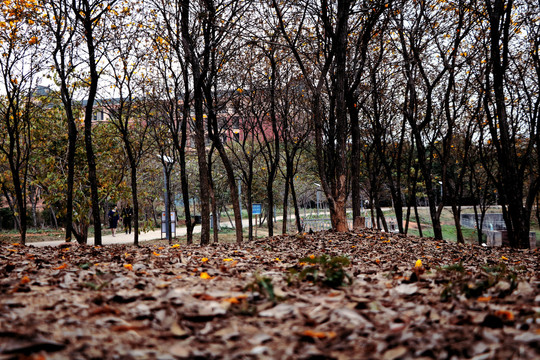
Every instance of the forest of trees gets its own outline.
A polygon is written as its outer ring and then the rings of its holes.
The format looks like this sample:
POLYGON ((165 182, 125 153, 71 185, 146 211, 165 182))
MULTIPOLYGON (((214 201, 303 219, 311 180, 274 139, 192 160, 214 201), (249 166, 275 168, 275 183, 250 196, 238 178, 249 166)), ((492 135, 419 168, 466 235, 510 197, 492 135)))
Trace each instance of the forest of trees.
MULTIPOLYGON (((275 206, 294 212, 300 231, 299 190, 319 183, 328 205, 334 231, 348 231, 346 209, 351 207, 355 227, 361 226, 364 199, 378 217, 385 202, 393 204, 399 232, 405 234, 421 200, 428 206, 435 239, 442 239, 441 214, 444 205, 452 209, 459 243, 464 241, 459 221, 462 205, 472 205, 482 214, 491 203, 501 205, 510 243, 513 247, 528 247, 531 218, 538 215, 540 180, 540 8, 537 0, 358 0, 240 0, 4 0, 0 4, 0 200, 13 211, 23 244, 30 218, 37 227, 36 205, 40 200, 54 221, 61 220, 66 239, 85 243, 92 224, 96 245, 101 243, 101 224, 108 205, 120 201, 134 205, 135 245, 142 226, 155 220, 155 207, 163 192, 163 168, 183 201, 189 244, 192 240, 194 210, 189 199, 198 199, 197 212, 202 220, 201 245, 211 243, 210 216, 228 208, 235 226, 237 243, 243 241, 240 206, 250 209, 253 202, 262 202, 267 219, 273 219, 275 206), (105 113, 108 121, 95 121, 105 113)), ((277 232, 272 221, 267 221, 270 236, 277 232)))

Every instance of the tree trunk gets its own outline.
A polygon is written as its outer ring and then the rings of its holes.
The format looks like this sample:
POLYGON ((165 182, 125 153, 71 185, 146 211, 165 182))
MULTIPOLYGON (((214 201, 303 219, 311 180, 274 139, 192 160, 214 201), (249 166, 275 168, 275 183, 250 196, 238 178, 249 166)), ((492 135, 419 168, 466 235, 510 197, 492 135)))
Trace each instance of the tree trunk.
MULTIPOLYGON (((288 174, 289 174, 289 170, 287 167, 286 173, 285 186, 284 190, 283 203, 283 214, 282 233, 283 235, 287 234, 287 224, 288 208, 290 180, 288 174)), ((273 219, 269 219, 270 222, 273 219)))
POLYGON ((417 201, 414 201, 414 209, 417 225, 420 237, 423 237, 423 234, 421 220, 418 211, 418 206, 417 201))
POLYGON ((53 225, 56 231, 57 229, 58 231, 58 225, 56 215, 56 211, 55 213, 54 208, 55 207, 51 206, 49 208, 51 212, 51 218, 53 225))
POLYGON ((328 199, 330 213, 332 225, 333 229, 338 232, 346 232, 349 230, 346 215, 346 202, 340 199, 339 201, 328 199))
POLYGON ((84 125, 84 137, 87 160, 88 168, 88 178, 91 190, 92 212, 94 223, 94 245, 98 246, 102 245, 102 236, 101 217, 99 202, 99 192, 98 194, 99 182, 97 176, 96 163, 92 140, 92 130, 93 108, 96 96, 99 76, 97 69, 97 63, 95 51, 95 46, 93 34, 95 23, 91 13, 89 9, 85 9, 84 14, 77 13, 77 16, 82 20, 85 32, 85 39, 87 47, 89 60, 90 82, 89 92, 85 110, 84 125))
POLYGON ((294 178, 295 177, 291 178, 291 193, 295 215, 296 224, 298 232, 300 233, 303 231, 302 227, 302 223, 297 199, 296 192, 294 184, 294 178))
POLYGON ((33 185, 29 187, 29 198, 31 205, 32 223, 34 228, 37 228, 38 224, 37 223, 37 211, 36 206, 37 208, 38 194, 38 189, 37 187, 33 185))
POLYGON ((461 211, 460 207, 456 205, 452 205, 452 209, 454 220, 455 226, 456 228, 457 242, 461 244, 465 244, 463 233, 461 226, 461 218, 460 220, 461 211))
MULTIPOLYGON (((210 180, 208 174, 208 165, 206 159, 206 151, 205 136, 203 112, 203 94, 196 87, 195 90, 195 133, 195 139, 197 156, 199 168, 200 203, 201 213, 201 232, 200 245, 208 245, 210 241, 210 180)), ((195 82, 201 81, 198 78, 195 82)))
POLYGON ((133 220, 134 242, 134 246, 139 246, 139 205, 138 196, 137 175, 137 171, 135 163, 131 163, 131 184, 132 192, 133 214, 133 220))
MULTIPOLYGON (((252 179, 248 179, 248 183, 246 187, 247 209, 248 217, 248 237, 249 241, 253 241, 253 223, 252 204, 253 206, 252 197, 252 179)), ((251 175, 251 170, 250 173, 251 175)))

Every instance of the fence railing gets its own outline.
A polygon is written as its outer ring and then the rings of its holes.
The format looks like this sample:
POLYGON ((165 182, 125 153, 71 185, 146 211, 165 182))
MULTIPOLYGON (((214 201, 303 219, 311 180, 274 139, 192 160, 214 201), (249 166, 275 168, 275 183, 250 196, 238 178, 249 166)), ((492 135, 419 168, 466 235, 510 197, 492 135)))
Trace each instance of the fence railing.
MULTIPOLYGON (((302 222, 303 230, 306 232, 312 231, 314 232, 319 231, 328 230, 332 228, 331 220, 327 218, 325 219, 303 219, 302 222)), ((390 232, 397 231, 397 224, 395 218, 387 217, 386 221, 390 232)), ((365 228, 374 228, 371 217, 365 217, 365 228)), ((294 220, 288 222, 288 226, 289 230, 296 229, 296 225, 294 220)), ((353 219, 347 219, 349 229, 353 228, 353 219)), ((375 226, 376 228, 376 221, 375 226)), ((382 229, 382 223, 381 226, 382 229)))

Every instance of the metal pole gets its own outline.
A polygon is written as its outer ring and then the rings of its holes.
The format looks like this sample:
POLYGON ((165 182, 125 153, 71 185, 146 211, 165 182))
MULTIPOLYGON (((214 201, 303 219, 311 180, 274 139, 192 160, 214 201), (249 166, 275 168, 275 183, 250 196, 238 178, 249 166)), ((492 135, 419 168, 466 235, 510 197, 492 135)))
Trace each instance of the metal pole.
POLYGON ((320 197, 319 192, 319 188, 317 188, 316 194, 317 210, 317 218, 319 218, 319 195, 320 197))

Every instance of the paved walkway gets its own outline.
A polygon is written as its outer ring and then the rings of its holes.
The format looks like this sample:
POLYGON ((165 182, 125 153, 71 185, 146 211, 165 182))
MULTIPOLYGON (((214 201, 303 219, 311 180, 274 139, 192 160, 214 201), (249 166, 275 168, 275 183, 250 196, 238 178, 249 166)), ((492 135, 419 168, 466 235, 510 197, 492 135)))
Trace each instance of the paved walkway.
MULTIPOLYGON (((107 235, 102 235, 102 245, 115 244, 133 244, 134 240, 134 234, 124 234, 126 233, 119 230, 114 238, 111 234, 107 235)), ((158 240, 162 238, 161 229, 145 232, 141 232, 139 235, 139 243, 152 240, 158 240)), ((29 243, 26 245, 39 247, 46 246, 58 246, 67 243, 63 240, 59 240, 57 241, 48 241, 29 243)), ((176 236, 181 237, 187 234, 187 227, 177 227, 176 236)), ((194 228, 193 233, 196 234, 201 232, 201 226, 197 224, 194 228)), ((94 245, 94 238, 89 236, 87 243, 89 245, 94 245)), ((221 227, 230 226, 230 222, 221 222, 221 227)), ((248 227, 248 220, 243 218, 243 226, 248 227)), ((165 238, 165 234, 163 234, 163 238, 165 238)), ((76 243, 75 239, 73 243, 76 243)))
MULTIPOLYGON (((125 234, 125 232, 119 231, 114 237, 110 234, 106 235, 102 235, 102 245, 115 244, 133 244, 134 240, 134 234, 125 234)), ((139 242, 141 242, 159 239, 161 238, 161 233, 159 229, 147 232, 141 232, 139 235, 139 242)), ((27 245, 39 247, 46 246, 56 246, 67 243, 63 240, 58 241, 45 241, 41 242, 27 243, 27 245)), ((177 228, 177 236, 182 236, 186 235, 186 227, 182 228, 177 228)), ((87 243, 89 245, 94 245, 94 238, 89 236, 87 243)), ((196 226, 196 227, 200 233, 200 226, 196 226)), ((194 233, 197 232, 194 228, 194 233)), ((75 239, 73 243, 76 243, 75 239)))

